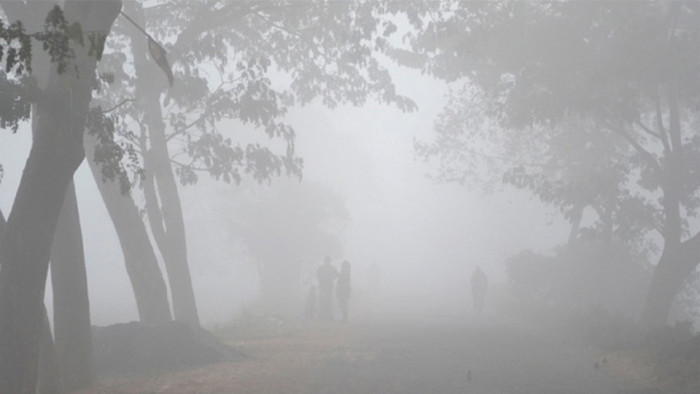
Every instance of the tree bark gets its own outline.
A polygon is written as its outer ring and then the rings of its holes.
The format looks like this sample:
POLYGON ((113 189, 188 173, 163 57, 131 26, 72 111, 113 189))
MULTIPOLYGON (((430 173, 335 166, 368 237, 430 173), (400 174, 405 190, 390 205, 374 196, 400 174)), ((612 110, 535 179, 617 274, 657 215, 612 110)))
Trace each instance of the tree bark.
POLYGON ((62 394, 66 392, 61 376, 61 371, 59 359, 53 339, 48 315, 44 307, 44 316, 40 343, 39 366, 39 373, 38 394, 62 394))
POLYGON ((693 237, 683 242, 674 250, 665 248, 654 272, 647 299, 642 315, 641 320, 644 324, 650 327, 664 326, 668 320, 669 314, 676 296, 682 288, 687 279, 697 267, 700 260, 700 232, 693 237))
POLYGON ((578 238, 580 230, 580 226, 584 209, 586 207, 582 204, 578 204, 574 209, 572 213, 571 222, 571 227, 567 243, 568 245, 572 245, 578 238))
POLYGON ((85 138, 85 145, 88 162, 119 239, 126 267, 134 293, 140 320, 145 323, 152 324, 158 324, 165 323, 171 320, 170 306, 168 301, 166 285, 144 223, 132 196, 122 193, 119 184, 115 181, 103 180, 99 164, 93 160, 95 147, 97 142, 95 137, 88 135, 85 138))
MULTIPOLYGON (((78 70, 60 75, 52 71, 46 88, 38 100, 33 118, 33 142, 7 224, 0 243, 0 393, 35 394, 38 370, 38 350, 44 316, 43 299, 51 247, 63 201, 75 171, 84 157, 82 141, 97 57, 88 53, 88 48, 74 46, 76 56, 71 62, 78 70)), ((68 0, 65 5, 65 15, 69 22, 79 21, 84 32, 91 32, 106 37, 121 8, 121 0, 84 1, 68 0)))
POLYGON ((648 327, 657 327, 666 325, 672 304, 678 292, 687 276, 677 268, 678 263, 677 254, 665 248, 655 270, 653 275, 644 309, 642 313, 641 322, 648 327))
MULTIPOLYGON (((160 92, 165 83, 165 79, 158 68, 148 59, 146 42, 137 31, 135 36, 130 37, 134 56, 134 63, 137 79, 136 95, 140 101, 145 113, 144 119, 148 132, 150 147, 142 146, 146 173, 146 205, 151 229, 164 261, 171 290, 174 319, 199 326, 199 320, 188 262, 185 227, 177 184, 171 167, 164 124, 159 100, 160 92)), ((137 22, 143 22, 143 11, 140 5, 135 4, 134 16, 137 22)))
POLYGON ((667 322, 672 304, 687 277, 691 274, 697 263, 698 255, 692 256, 682 251, 690 246, 691 239, 682 243, 681 196, 685 169, 683 163, 683 150, 681 138, 680 114, 678 104, 678 94, 673 81, 669 87, 669 127, 668 131, 671 143, 670 149, 666 154, 661 176, 662 180, 664 223, 663 233, 664 239, 663 252, 655 269, 644 309, 640 320, 648 326, 664 326, 667 322))
MULTIPOLYGON (((39 355, 38 386, 38 394, 63 394, 65 390, 61 380, 58 357, 56 353, 55 346, 48 316, 45 308, 43 308, 44 317, 41 332, 39 355)), ((2 211, 0 211, 0 238, 5 228, 6 221, 2 211)))
MULTIPOLYGON (((39 354, 38 381, 38 394, 63 394, 65 390, 61 380, 58 357, 56 353, 55 346, 48 316, 45 308, 43 308, 43 325, 41 331, 39 354)), ((0 211, 0 238, 5 228, 6 221, 2 211, 0 211)))
POLYGON ((56 352, 60 360, 60 370, 62 381, 67 390, 77 390, 88 386, 93 382, 92 359, 92 341, 89 300, 81 226, 74 184, 71 183, 66 194, 54 237, 51 252, 51 275, 53 290, 54 318, 54 332, 56 352))
MULTIPOLYGON (((146 190, 147 208, 151 229, 164 261, 168 276, 172 297, 174 319, 199 326, 199 320, 188 263, 185 230, 179 196, 175 180, 170 167, 167 147, 163 146, 155 147, 145 154, 150 158, 144 161, 147 173, 146 188, 150 188, 150 192, 146 190)), ((153 128, 149 128, 151 136, 159 133, 153 128)))

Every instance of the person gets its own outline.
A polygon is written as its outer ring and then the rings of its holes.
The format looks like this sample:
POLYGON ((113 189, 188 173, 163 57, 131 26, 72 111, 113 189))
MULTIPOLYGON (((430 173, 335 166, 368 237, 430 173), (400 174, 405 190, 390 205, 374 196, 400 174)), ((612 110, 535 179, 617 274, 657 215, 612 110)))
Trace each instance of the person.
POLYGON ((333 320, 333 310, 332 306, 333 302, 333 295, 334 283, 338 276, 338 272, 336 268, 331 265, 331 257, 326 256, 322 265, 317 268, 317 275, 319 286, 319 318, 323 320, 333 320))
POLYGON ((351 291, 351 268, 350 263, 346 260, 344 260, 341 266, 341 270, 337 282, 336 293, 339 303, 343 321, 346 322, 348 321, 348 302, 350 297, 351 291))
POLYGON ((485 301, 485 297, 487 290, 488 285, 486 276, 482 269, 478 265, 474 271, 471 278, 471 286, 474 305, 475 308, 478 313, 482 312, 485 301))

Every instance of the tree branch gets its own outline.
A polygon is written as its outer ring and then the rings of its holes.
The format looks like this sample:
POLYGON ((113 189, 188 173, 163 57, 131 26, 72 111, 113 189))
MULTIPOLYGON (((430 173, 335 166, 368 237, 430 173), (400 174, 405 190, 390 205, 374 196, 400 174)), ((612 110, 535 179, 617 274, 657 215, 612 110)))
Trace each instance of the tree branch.
POLYGON ((660 173, 661 173, 662 169, 660 165, 654 156, 637 142, 636 140, 623 131, 616 127, 607 127, 615 134, 619 135, 625 140, 639 153, 640 153, 647 163, 660 173))
POLYGON ((191 44, 203 33, 226 24, 231 24, 235 22, 237 18, 241 18, 253 12, 256 8, 256 4, 249 2, 243 3, 236 1, 230 1, 227 5, 220 9, 214 10, 202 15, 197 19, 193 21, 179 34, 175 43, 169 56, 172 66, 176 63, 191 44))
POLYGON ((178 161, 171 158, 169 161, 174 165, 178 167, 185 168, 187 168, 193 171, 203 172, 202 173, 211 171, 209 169, 205 167, 198 167, 194 166, 194 164, 195 160, 193 159, 190 164, 183 163, 178 161))
POLYGON ((662 143, 666 152, 670 152, 671 150, 668 138, 668 135, 665 128, 663 124, 663 118, 661 108, 660 99, 657 93, 656 95, 655 93, 654 98, 656 113, 657 126, 662 143))
POLYGON ((680 246, 680 253, 688 258, 688 262, 694 266, 700 262, 700 231, 692 237, 682 242, 680 246))
POLYGON ((637 125, 639 127, 645 132, 650 135, 663 141, 663 139, 661 135, 655 132, 650 128, 644 124, 639 120, 635 120, 633 123, 637 125))
POLYGON ((125 99, 111 108, 106 110, 103 110, 102 113, 105 114, 113 111, 119 108, 125 104, 129 102, 131 102, 136 101, 133 99, 125 99))
POLYGON ((673 152, 681 153, 682 148, 680 118, 680 112, 678 102, 678 96, 676 84, 675 82, 671 82, 669 88, 668 96, 669 98, 669 130, 671 145, 673 152))
MULTIPOLYGON (((303 40, 303 37, 297 32, 291 30, 272 21, 266 16, 258 12, 253 13, 262 19, 268 24, 272 27, 291 35, 299 39, 299 40, 303 40)), ((310 49, 319 57, 325 61, 324 66, 328 65, 328 64, 333 62, 327 55, 318 50, 318 45, 311 45, 310 49)))

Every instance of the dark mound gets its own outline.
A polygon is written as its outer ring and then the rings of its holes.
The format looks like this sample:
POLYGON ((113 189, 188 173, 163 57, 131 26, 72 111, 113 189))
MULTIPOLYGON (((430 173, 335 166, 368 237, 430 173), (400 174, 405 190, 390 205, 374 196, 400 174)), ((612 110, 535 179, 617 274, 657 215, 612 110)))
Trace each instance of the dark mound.
POLYGON ((210 364, 247 358, 245 354, 239 352, 222 342, 212 334, 202 328, 194 328, 184 323, 174 322, 162 325, 146 325, 139 322, 132 322, 104 327, 93 327, 93 352, 95 371, 99 377, 118 377, 139 376, 162 372, 180 371, 210 364))

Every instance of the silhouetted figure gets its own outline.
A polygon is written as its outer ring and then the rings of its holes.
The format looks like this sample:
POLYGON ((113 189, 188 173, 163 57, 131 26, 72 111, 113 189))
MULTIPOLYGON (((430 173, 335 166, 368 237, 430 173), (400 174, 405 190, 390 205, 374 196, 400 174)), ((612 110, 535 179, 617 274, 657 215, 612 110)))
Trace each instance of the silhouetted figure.
POLYGON ((316 308, 317 300, 316 291, 314 286, 310 286, 308 294, 307 299, 305 310, 304 317, 306 321, 310 321, 314 319, 316 314, 316 308))
POLYGON ((342 262, 340 274, 338 278, 336 291, 342 315, 343 322, 348 322, 348 302, 350 297, 351 291, 351 264, 346 260, 342 262))
POLYGON ((485 297, 487 290, 488 285, 486 276, 479 266, 477 266, 474 271, 471 278, 471 286, 474 305, 475 308, 478 313, 482 312, 485 301, 485 297))
POLYGON ((338 276, 338 270, 330 264, 331 260, 328 256, 324 259, 324 263, 317 269, 317 276, 319 284, 319 318, 323 320, 333 320, 333 312, 332 308, 333 300, 333 294, 334 282, 338 276))

